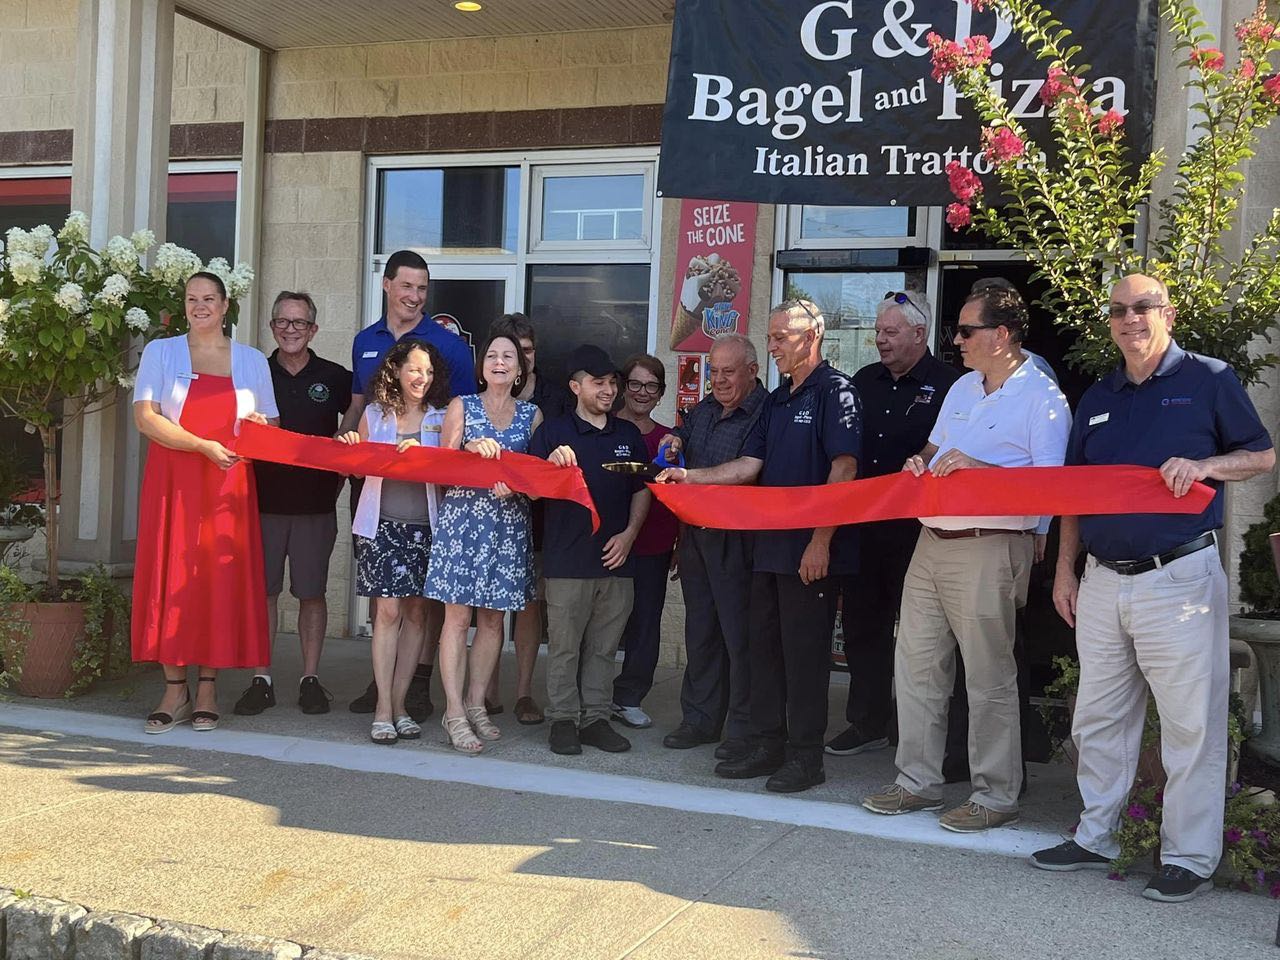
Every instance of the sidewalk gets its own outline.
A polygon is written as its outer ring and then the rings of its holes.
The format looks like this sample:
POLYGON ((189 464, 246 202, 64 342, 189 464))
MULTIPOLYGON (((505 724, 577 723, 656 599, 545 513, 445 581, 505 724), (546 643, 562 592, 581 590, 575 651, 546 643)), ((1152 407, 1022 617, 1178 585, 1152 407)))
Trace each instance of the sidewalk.
MULTIPOLYGON (((865 785, 884 782, 892 757, 828 758, 829 784, 799 797, 765 796, 756 784, 731 784, 708 775, 710 748, 676 755, 660 746, 676 684, 667 676, 655 692, 656 730, 639 732, 632 755, 555 758, 545 749, 545 728, 521 728, 503 714, 504 742, 489 758, 462 758, 434 742, 381 748, 363 741, 368 722, 344 710, 310 719, 285 702, 258 719, 232 718, 216 733, 144 737, 139 722, 155 695, 155 684, 100 692, 74 703, 0 702, 0 883, 102 909, 117 909, 226 929, 277 936, 380 958, 547 958, 966 957, 1272 957, 1277 905, 1261 897, 1217 891, 1185 906, 1154 905, 1140 898, 1143 879, 1114 883, 1097 873, 1053 875, 1033 870, 1014 855, 1052 835, 1070 788, 1069 773, 1036 766, 1024 824, 947 847, 933 844, 956 841, 926 815, 879 819, 851 805, 865 785), (872 830, 892 831, 896 840, 867 835, 872 830)), ((336 642, 326 654, 327 683, 343 703, 364 686, 362 644, 336 642)), ((223 684, 223 706, 229 710, 239 683, 223 684)), ((297 674, 281 670, 281 690, 297 674)))

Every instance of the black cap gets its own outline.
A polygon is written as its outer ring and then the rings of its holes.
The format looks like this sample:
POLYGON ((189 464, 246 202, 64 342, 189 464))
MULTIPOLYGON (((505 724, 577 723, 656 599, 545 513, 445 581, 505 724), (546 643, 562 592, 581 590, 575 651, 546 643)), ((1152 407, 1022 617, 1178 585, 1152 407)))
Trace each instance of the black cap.
POLYGON ((568 360, 568 369, 571 376, 579 371, 584 371, 593 377, 602 377, 615 374, 619 372, 606 351, 595 345, 583 344, 574 349, 568 360))

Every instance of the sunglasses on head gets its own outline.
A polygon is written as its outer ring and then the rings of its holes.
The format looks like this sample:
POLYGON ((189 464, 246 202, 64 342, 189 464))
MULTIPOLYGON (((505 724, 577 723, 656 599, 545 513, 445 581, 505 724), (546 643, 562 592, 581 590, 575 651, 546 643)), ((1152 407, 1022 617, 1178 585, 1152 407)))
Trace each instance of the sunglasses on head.
POLYGON ((928 318, 924 313, 909 297, 907 293, 899 291, 889 291, 884 295, 884 300, 890 300, 899 305, 904 305, 912 307, 916 312, 928 322, 928 318))

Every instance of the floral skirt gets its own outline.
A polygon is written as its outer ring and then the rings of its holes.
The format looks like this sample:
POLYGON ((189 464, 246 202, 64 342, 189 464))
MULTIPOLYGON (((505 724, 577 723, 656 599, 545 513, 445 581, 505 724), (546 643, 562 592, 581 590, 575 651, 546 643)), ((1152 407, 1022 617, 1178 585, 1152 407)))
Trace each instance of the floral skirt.
POLYGON ((431 546, 431 531, 429 525, 379 519, 375 540, 355 535, 355 548, 357 564, 357 593, 365 597, 419 597, 423 595, 431 546))

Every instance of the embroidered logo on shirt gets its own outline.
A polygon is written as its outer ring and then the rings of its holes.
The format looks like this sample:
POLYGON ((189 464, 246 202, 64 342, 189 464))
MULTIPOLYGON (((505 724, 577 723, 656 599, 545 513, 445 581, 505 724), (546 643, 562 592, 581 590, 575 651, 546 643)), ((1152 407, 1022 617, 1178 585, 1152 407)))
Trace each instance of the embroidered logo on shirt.
POLYGON ((614 457, 624 461, 630 460, 633 456, 632 448, 627 444, 620 444, 615 446, 614 457))
POLYGON ((1161 400, 1161 405, 1165 407, 1174 406, 1184 406, 1191 405, 1193 401, 1191 397, 1169 397, 1161 400))
POLYGON ((312 384, 308 389, 307 393, 309 398, 316 403, 323 403, 329 400, 331 394, 327 384, 317 382, 312 384))
POLYGON ((811 425, 813 421, 813 414, 811 409, 804 408, 797 411, 794 416, 793 423, 805 425, 811 425))

